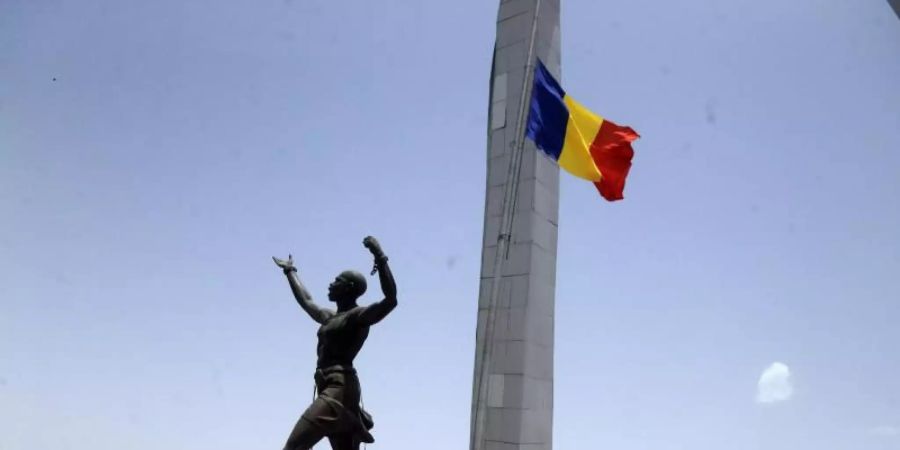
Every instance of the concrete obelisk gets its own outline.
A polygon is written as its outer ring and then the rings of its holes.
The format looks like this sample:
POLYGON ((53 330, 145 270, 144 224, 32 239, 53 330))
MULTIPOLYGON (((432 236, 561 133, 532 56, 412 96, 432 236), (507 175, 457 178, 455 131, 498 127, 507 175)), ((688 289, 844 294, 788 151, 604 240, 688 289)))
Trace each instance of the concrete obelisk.
POLYGON ((560 0, 501 0, 499 7, 493 65, 491 72, 487 156, 487 180, 481 276, 477 327, 470 448, 474 450, 550 450, 552 446, 554 304, 556 271, 559 171, 557 164, 538 152, 531 141, 523 138, 531 76, 536 58, 540 58, 556 78, 560 80, 560 0))

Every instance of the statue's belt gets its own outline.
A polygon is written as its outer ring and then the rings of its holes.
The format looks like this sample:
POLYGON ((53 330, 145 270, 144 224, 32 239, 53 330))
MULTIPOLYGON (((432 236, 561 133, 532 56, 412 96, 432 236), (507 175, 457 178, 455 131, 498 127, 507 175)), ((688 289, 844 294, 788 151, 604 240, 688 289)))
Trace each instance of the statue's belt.
POLYGON ((331 365, 333 366, 321 367, 317 368, 316 371, 317 374, 326 375, 333 373, 339 373, 356 374, 356 371, 354 367, 349 365, 331 365))

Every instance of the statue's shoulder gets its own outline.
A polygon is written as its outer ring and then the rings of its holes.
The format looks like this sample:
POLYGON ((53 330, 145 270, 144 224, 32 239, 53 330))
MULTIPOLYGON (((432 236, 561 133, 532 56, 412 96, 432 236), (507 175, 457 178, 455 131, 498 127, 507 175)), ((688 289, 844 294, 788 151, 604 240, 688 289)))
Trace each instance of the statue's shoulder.
POLYGON ((341 319, 342 324, 352 325, 356 323, 356 319, 367 309, 367 305, 358 305, 353 308, 342 313, 337 314, 341 319))
POLYGON ((324 325, 326 324, 334 318, 337 314, 335 310, 323 308, 321 311, 323 320, 322 320, 321 324, 324 325))

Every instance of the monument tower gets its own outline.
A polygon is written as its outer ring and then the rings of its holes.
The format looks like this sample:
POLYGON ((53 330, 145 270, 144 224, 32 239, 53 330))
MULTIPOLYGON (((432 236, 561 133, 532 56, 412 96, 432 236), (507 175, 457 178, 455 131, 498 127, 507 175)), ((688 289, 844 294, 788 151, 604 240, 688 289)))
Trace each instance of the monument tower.
POLYGON ((470 450, 550 450, 552 446, 554 307, 557 242, 559 169, 556 163, 537 151, 532 141, 524 139, 534 65, 538 57, 556 78, 560 80, 560 0, 500 0, 490 86, 487 150, 487 179, 481 273, 476 342, 470 445, 470 450))

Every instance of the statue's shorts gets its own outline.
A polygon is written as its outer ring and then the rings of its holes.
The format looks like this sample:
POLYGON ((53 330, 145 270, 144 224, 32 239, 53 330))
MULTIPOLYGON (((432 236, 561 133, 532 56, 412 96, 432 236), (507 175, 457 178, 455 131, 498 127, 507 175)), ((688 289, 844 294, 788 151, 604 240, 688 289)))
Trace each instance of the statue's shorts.
POLYGON ((374 439, 370 432, 374 425, 371 415, 360 406, 361 396, 360 383, 354 368, 345 366, 332 366, 330 367, 317 369, 314 377, 318 394, 312 404, 307 408, 301 417, 316 427, 324 436, 345 435, 352 435, 357 442, 373 443, 374 439))

